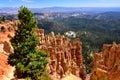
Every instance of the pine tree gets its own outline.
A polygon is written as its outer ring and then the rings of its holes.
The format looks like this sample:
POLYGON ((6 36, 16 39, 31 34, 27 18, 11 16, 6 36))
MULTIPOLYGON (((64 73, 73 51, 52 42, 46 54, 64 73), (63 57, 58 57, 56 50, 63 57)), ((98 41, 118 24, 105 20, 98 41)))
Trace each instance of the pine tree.
POLYGON ((11 38, 11 43, 14 49, 14 53, 10 55, 8 60, 9 64, 10 64, 16 68, 15 74, 17 78, 25 78, 29 79, 27 78, 34 80, 39 80, 39 78, 45 71, 47 62, 47 58, 48 54, 46 52, 38 50, 37 46, 38 44, 38 39, 34 34, 34 32, 37 28, 37 22, 34 18, 34 16, 32 12, 25 7, 21 7, 19 11, 18 16, 20 23, 18 25, 18 29, 15 34, 15 36, 12 40, 11 38))

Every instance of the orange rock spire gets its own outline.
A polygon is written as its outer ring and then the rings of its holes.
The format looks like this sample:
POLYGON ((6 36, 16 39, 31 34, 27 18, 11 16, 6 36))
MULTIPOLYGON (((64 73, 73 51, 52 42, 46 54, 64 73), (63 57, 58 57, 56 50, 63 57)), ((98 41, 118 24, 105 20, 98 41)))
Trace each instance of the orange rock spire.
POLYGON ((91 75, 91 80, 119 80, 120 78, 120 45, 115 43, 114 41, 112 45, 104 44, 103 47, 103 51, 99 53, 95 54, 94 53, 94 58, 92 64, 91 64, 93 69, 92 76, 91 75))
POLYGON ((70 42, 69 38, 65 37, 61 35, 60 34, 56 35, 52 32, 49 34, 45 36, 44 34, 44 30, 42 29, 40 29, 35 32, 35 33, 39 38, 39 48, 40 50, 44 50, 50 54, 48 68, 48 73, 52 76, 53 76, 58 79, 60 79, 64 77, 67 71, 68 71, 77 76, 83 78, 85 77, 85 68, 83 62, 84 64, 84 61, 82 55, 82 44, 79 39, 76 39, 72 41, 74 42, 70 42))

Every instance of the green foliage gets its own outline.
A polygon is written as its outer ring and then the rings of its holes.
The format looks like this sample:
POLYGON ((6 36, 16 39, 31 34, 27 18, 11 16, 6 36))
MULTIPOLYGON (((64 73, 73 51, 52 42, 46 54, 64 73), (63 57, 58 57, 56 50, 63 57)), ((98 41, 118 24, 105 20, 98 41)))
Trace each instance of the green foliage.
POLYGON ((83 49, 84 51, 83 56, 85 60, 86 72, 89 73, 91 72, 90 62, 91 63, 93 59, 93 55, 94 53, 99 51, 98 48, 93 47, 95 48, 91 47, 93 48, 91 48, 83 44, 83 49))
POLYGON ((51 77, 49 77, 47 73, 44 73, 40 78, 40 80, 52 80, 51 77))
POLYGON ((11 65, 16 67, 16 71, 15 75, 19 78, 26 78, 26 80, 39 80, 39 77, 44 73, 46 69, 47 59, 48 54, 47 53, 43 51, 39 51, 37 47, 38 43, 38 39, 34 34, 34 32, 37 28, 37 22, 34 18, 33 13, 30 11, 25 7, 21 7, 19 11, 18 17, 20 22, 20 24, 18 24, 18 31, 17 29, 15 37, 11 40, 12 45, 14 49, 14 54, 12 54, 9 56, 9 60, 8 60, 11 65))
POLYGON ((0 19, 0 24, 2 21, 0 17, 0 19))
POLYGON ((61 33, 63 33, 71 29, 66 25, 61 22, 58 22, 53 20, 49 21, 51 20, 41 20, 43 21, 39 20, 38 24, 39 28, 40 28, 44 29, 46 33, 50 33, 52 31, 56 34, 60 32, 61 33))
POLYGON ((3 22, 5 22, 5 17, 3 16, 4 17, 0 17, 0 23, 3 22))
POLYGON ((4 22, 5 22, 5 18, 4 16, 0 19, 4 22))

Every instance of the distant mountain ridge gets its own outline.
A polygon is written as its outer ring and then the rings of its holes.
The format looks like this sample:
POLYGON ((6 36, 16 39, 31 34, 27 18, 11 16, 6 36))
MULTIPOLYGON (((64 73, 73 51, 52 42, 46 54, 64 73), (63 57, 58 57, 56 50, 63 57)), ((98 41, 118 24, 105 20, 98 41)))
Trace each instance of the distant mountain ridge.
POLYGON ((88 11, 93 12, 103 12, 114 11, 118 11, 119 12, 120 11, 120 7, 116 7, 112 8, 114 7, 109 8, 101 7, 48 7, 46 8, 41 8, 41 10, 55 12, 67 12, 68 10, 68 12, 81 11, 86 11, 90 12, 88 11))
MULTIPOLYGON (((107 7, 109 8, 105 7, 107 8, 103 7, 48 7, 44 8, 30 8, 34 13, 37 12, 78 12, 82 11, 91 12, 104 12, 113 11, 120 12, 120 7, 107 7)), ((20 8, 14 7, 3 7, 1 8, 0 9, 0 13, 17 13, 19 9, 20 8)))
POLYGON ((0 13, 3 13, 14 14, 18 13, 18 9, 20 8, 12 7, 3 7, 1 8, 0 9, 0 13))

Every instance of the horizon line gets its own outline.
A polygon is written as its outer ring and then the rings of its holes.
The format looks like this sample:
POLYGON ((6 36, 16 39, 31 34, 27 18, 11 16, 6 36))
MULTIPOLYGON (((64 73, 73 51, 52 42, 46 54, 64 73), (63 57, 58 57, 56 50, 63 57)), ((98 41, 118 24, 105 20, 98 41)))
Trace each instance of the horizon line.
MULTIPOLYGON (((44 7, 29 7, 25 6, 25 7, 30 8, 42 8, 40 9, 45 8, 120 8, 120 6, 116 7, 118 6, 109 6, 111 7, 107 6, 100 6, 94 7, 96 6, 89 6, 91 7, 87 6, 89 7, 85 6, 87 7, 82 6, 84 7, 80 6, 82 7, 76 7, 64 6, 56 6, 44 7)), ((0 7, 1 8, 20 8, 22 6, 18 7, 14 7, 10 6, 12 7, 0 7)))

